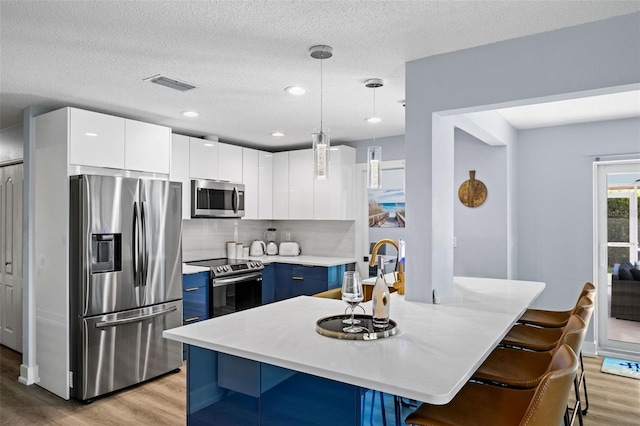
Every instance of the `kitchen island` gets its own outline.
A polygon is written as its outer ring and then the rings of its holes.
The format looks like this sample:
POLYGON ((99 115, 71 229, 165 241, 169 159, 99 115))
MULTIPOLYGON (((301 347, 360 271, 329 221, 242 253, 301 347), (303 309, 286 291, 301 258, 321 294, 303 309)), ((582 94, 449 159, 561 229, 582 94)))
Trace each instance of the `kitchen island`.
MULTIPOLYGON (((316 319, 344 312, 343 301, 302 296, 202 322, 165 331, 164 337, 191 345, 188 361, 187 406, 189 424, 240 424, 244 425, 329 424, 359 425, 368 423, 373 390, 425 402, 444 404, 451 400, 530 304, 544 290, 544 283, 522 281, 455 277, 453 298, 437 305, 406 301, 403 296, 392 294, 391 318, 397 322, 399 331, 394 337, 371 341, 347 341, 321 336, 315 330, 316 319)), ((364 303, 367 313, 371 312, 370 304, 364 303)))

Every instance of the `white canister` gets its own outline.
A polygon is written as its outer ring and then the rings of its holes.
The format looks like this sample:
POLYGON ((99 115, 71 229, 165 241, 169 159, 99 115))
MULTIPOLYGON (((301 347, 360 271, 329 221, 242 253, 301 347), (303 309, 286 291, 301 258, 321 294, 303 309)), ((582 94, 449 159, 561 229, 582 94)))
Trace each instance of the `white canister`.
POLYGON ((227 258, 232 259, 236 258, 236 253, 237 251, 236 246, 236 242, 234 241, 229 241, 231 242, 227 242, 227 258))
POLYGON ((237 243, 236 246, 236 258, 243 258, 243 244, 241 243, 237 243))
POLYGON ((249 246, 243 246, 242 252, 243 256, 242 257, 246 259, 247 258, 249 257, 249 246))

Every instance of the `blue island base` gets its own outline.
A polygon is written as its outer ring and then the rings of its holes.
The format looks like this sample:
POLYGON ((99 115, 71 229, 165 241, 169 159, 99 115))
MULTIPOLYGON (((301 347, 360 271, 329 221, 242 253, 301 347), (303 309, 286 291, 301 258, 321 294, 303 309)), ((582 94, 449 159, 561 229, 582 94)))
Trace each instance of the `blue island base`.
MULTIPOLYGON (((189 426, 204 425, 245 426, 330 425, 335 426, 396 425, 395 396, 323 378, 189 345, 187 367, 187 422, 189 426)), ((413 408, 405 407, 399 415, 401 425, 406 416, 413 408)))

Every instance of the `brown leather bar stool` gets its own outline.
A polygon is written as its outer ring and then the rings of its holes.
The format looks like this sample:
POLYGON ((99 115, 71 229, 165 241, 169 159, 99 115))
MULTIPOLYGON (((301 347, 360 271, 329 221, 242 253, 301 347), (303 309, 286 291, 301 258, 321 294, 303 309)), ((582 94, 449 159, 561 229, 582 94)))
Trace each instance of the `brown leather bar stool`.
MULTIPOLYGON (((554 349, 557 345, 563 333, 564 327, 552 328, 545 328, 528 326, 523 324, 515 324, 503 339, 500 344, 506 346, 522 348, 537 351, 548 351, 554 349)), ((578 303, 574 313, 583 319, 584 322, 588 325, 594 306, 593 302, 587 297, 583 296, 578 303)))
POLYGON ((448 425, 453 426, 512 426, 517 425, 538 426, 559 425, 566 416, 566 407, 569 393, 577 371, 577 357, 568 345, 563 345, 557 350, 552 362, 551 371, 545 374, 536 388, 530 389, 515 389, 472 382, 467 383, 454 398, 451 402, 445 405, 436 405, 424 403, 406 418, 405 423, 409 425, 434 426, 448 425))
POLYGON ((519 323, 549 328, 556 328, 565 326, 569 319, 569 318, 578 306, 582 297, 588 297, 595 304, 596 287, 588 281, 584 286, 573 309, 566 311, 554 311, 534 309, 527 309, 518 321, 519 323))
MULTIPOLYGON (((495 349, 473 375, 472 380, 493 384, 503 385, 516 388, 532 388, 537 386, 546 373, 550 372, 552 358, 557 349, 566 343, 575 353, 579 353, 588 326, 579 316, 574 314, 570 319, 558 344, 553 350, 544 352, 527 351, 509 348, 499 347, 495 349)), ((572 425, 577 417, 581 426, 583 425, 582 413, 580 409, 580 399, 579 386, 576 375, 574 386, 576 397, 576 403, 571 407, 572 413, 568 424, 572 425)))
MULTIPOLYGON (((537 351, 547 351, 552 349, 560 338, 562 334, 562 328, 544 328, 518 324, 513 327, 501 343, 501 345, 526 349, 537 351)), ((588 327, 594 308, 594 304, 589 297, 583 296, 579 301, 576 309, 575 314, 581 317, 588 327)), ((580 372, 578 376, 577 382, 578 390, 581 385, 584 391, 584 407, 581 411, 581 415, 586 415, 589 407, 589 401, 583 359, 581 349, 578 353, 580 365, 580 372)), ((579 399, 579 390, 576 396, 579 399)))

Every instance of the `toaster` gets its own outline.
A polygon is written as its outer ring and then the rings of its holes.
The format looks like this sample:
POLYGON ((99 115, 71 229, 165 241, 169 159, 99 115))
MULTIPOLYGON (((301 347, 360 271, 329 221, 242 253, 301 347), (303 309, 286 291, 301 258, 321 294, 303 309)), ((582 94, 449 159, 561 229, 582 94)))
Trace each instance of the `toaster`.
POLYGON ((300 255, 300 247, 298 243, 296 242, 281 242, 279 248, 279 255, 282 256, 296 256, 300 255))

